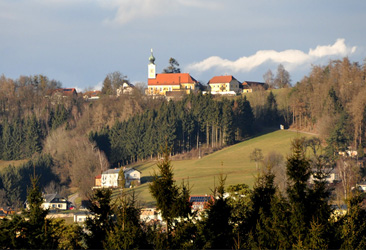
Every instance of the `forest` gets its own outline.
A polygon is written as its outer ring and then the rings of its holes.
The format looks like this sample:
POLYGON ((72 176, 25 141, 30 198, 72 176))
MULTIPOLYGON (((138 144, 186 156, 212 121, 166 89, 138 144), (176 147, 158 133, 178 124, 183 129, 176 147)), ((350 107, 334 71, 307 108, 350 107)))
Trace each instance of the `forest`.
POLYGON ((90 196, 90 212, 92 216, 88 217, 83 227, 77 224, 67 224, 61 219, 47 218, 48 210, 41 209, 42 195, 39 185, 39 177, 33 175, 27 195, 28 209, 10 219, 6 218, 0 221, 0 246, 5 249, 36 249, 188 249, 314 249, 362 249, 366 247, 366 210, 363 205, 365 194, 356 190, 347 201, 347 213, 343 214, 334 213, 334 206, 329 203, 330 195, 330 188, 327 184, 323 170, 327 159, 321 152, 318 142, 311 139, 299 138, 292 142, 292 153, 286 160, 287 187, 283 193, 275 186, 271 163, 264 164, 251 190, 245 183, 225 187, 225 175, 220 175, 218 185, 212 188, 214 201, 209 202, 206 209, 202 212, 192 211, 189 200, 190 188, 187 183, 176 183, 170 158, 170 151, 167 144, 162 153, 162 158, 157 165, 159 170, 155 175, 149 189, 161 211, 164 224, 147 223, 139 219, 140 209, 136 202, 134 194, 128 195, 122 192, 117 199, 111 199, 111 189, 97 189, 90 196), (314 173, 314 183, 308 186, 309 176, 314 173), (314 150, 312 157, 308 157, 307 150, 314 150), (225 196, 229 192, 229 197, 225 196))
MULTIPOLYGON (((136 162, 161 157, 161 148, 167 143, 171 149, 171 156, 184 154, 200 147, 207 153, 247 139, 266 129, 278 129, 281 123, 287 128, 317 133, 328 155, 333 157, 334 164, 336 164, 339 151, 356 150, 361 159, 364 153, 366 134, 366 64, 344 60, 332 60, 326 65, 313 66, 310 73, 291 87, 287 83, 280 90, 266 72, 266 82, 275 87, 270 90, 258 89, 246 95, 230 98, 223 98, 199 93, 186 96, 181 100, 175 101, 147 98, 141 88, 136 88, 132 95, 115 96, 116 90, 123 82, 128 81, 123 74, 116 72, 106 75, 100 100, 86 102, 81 95, 75 97, 61 98, 53 93, 61 87, 61 83, 42 75, 28 76, 21 76, 17 79, 10 79, 3 75, 0 78, 0 160, 5 161, 22 159, 28 162, 16 167, 12 165, 4 167, 0 173, 0 203, 4 206, 16 207, 24 201, 29 178, 23 172, 41 174, 42 189, 66 194, 71 186, 77 188, 83 197, 87 198, 95 176, 109 168, 121 166, 136 162), (16 195, 10 195, 10 190, 15 190, 16 195), (47 171, 42 168, 47 161, 47 171), (28 178, 26 183, 23 178, 28 178)), ((362 167, 357 171, 362 179, 362 167)))

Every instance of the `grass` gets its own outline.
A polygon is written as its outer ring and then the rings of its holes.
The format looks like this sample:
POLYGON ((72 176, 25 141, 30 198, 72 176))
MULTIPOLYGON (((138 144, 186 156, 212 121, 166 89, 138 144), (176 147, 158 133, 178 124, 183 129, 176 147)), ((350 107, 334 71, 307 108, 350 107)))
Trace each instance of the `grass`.
MULTIPOLYGON (((192 195, 199 195, 210 194, 214 186, 218 184, 218 177, 221 173, 227 176, 226 181, 226 186, 234 184, 244 183, 252 187, 257 173, 255 162, 251 162, 249 156, 255 147, 261 149, 264 156, 273 151, 286 156, 290 154, 292 140, 297 137, 310 136, 295 132, 283 130, 274 131, 237 144, 198 159, 176 161, 172 161, 174 176, 177 184, 180 185, 182 181, 189 182, 192 195)), ((155 203, 149 192, 148 187, 149 183, 145 180, 151 180, 155 169, 157 172, 156 161, 151 161, 132 166, 142 172, 141 175, 142 185, 138 186, 134 190, 141 205, 146 206, 150 206, 155 203)))

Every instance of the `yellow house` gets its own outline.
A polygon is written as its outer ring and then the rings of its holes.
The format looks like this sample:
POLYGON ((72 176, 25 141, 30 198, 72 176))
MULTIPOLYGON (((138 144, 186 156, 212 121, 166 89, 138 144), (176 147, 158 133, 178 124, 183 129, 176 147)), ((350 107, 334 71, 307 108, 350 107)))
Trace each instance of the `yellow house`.
POLYGON ((151 49, 151 55, 149 59, 150 62, 148 66, 148 87, 145 94, 152 95, 161 95, 166 96, 167 92, 179 92, 189 94, 193 91, 195 91, 198 83, 189 73, 166 73, 156 74, 156 67, 154 63, 155 59, 151 49))
POLYGON ((231 75, 227 75, 223 76, 216 76, 212 78, 211 79, 208 84, 210 88, 212 94, 222 94, 235 95, 240 93, 240 87, 241 83, 234 77, 231 75))

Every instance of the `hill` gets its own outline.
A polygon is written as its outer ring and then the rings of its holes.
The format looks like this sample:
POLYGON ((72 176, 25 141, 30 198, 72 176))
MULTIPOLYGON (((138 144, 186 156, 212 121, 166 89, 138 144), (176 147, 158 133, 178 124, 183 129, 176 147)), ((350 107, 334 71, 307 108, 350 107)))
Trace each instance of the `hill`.
MULTIPOLYGON (((286 156, 290 153, 291 145, 291 141, 297 137, 310 136, 287 130, 281 130, 259 136, 254 138, 237 144, 203 157, 200 159, 172 161, 174 176, 177 184, 180 185, 184 179, 185 183, 188 181, 191 187, 191 194, 198 195, 210 194, 220 173, 227 175, 226 186, 234 184, 244 183, 252 187, 256 173, 256 168, 255 163, 250 161, 250 154, 254 148, 258 148, 262 150, 264 156, 273 151, 286 156)), ((132 166, 142 172, 141 177, 142 185, 134 189, 142 206, 148 206, 153 204, 153 199, 149 193, 148 186, 155 170, 157 170, 156 161, 150 161, 132 166)), ((114 196, 118 195, 117 191, 114 196)))

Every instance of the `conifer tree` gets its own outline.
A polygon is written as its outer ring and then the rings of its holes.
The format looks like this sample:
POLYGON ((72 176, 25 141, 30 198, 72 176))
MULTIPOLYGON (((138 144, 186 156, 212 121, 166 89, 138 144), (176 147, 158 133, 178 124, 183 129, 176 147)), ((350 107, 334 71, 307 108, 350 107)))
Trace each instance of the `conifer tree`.
POLYGON ((90 198, 90 205, 89 209, 92 217, 88 217, 85 222, 86 228, 89 232, 86 236, 86 243, 88 248, 95 249, 102 249, 105 247, 107 235, 107 232, 111 230, 112 226, 112 221, 113 209, 111 203, 111 189, 96 189, 90 198))

